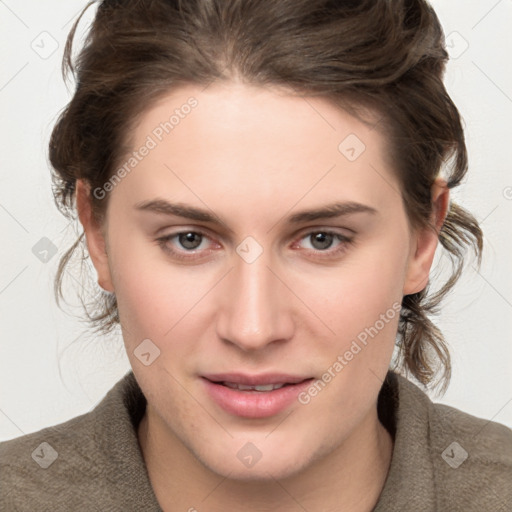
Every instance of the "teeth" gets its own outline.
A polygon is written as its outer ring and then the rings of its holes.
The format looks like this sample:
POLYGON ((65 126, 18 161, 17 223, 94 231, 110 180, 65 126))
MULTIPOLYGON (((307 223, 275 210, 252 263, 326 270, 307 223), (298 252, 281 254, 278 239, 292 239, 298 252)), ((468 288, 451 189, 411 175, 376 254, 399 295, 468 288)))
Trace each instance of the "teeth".
POLYGON ((286 385, 284 383, 280 384, 276 384, 260 385, 253 386, 235 383, 223 382, 223 386, 224 385, 232 389, 236 389, 244 391, 257 391, 266 392, 281 388, 286 385))

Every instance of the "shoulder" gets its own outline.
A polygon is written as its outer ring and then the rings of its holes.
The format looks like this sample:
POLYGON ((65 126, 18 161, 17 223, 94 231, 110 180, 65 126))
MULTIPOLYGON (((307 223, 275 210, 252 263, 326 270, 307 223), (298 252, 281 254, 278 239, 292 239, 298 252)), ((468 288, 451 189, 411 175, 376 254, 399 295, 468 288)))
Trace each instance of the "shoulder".
POLYGON ((159 510, 149 482, 146 469, 138 443, 135 425, 145 407, 145 400, 133 376, 130 372, 115 385, 92 411, 64 422, 21 437, 0 443, 0 510, 43 511, 61 512, 83 508, 90 510, 128 510, 132 507, 149 510, 159 510))
POLYGON ((510 510, 512 506, 512 430, 500 423, 477 417, 451 406, 435 403, 416 385, 408 381, 402 382, 400 389, 404 404, 411 414, 415 408, 427 423, 423 441, 429 453, 432 467, 434 492, 437 496, 437 503, 440 510, 510 510))
POLYGON ((75 480, 78 484, 76 491, 80 493, 80 475, 97 473, 94 463, 94 454, 98 451, 90 434, 92 413, 88 413, 57 425, 7 441, 0 442, 0 480, 3 491, 0 500, 0 509, 15 510, 27 510, 32 506, 39 511, 47 502, 49 511, 52 497, 66 495, 70 481, 75 480))
POLYGON ((498 422, 474 416, 451 406, 432 402, 431 411, 431 427, 441 434, 450 432, 454 435, 459 435, 467 440, 467 445, 473 452, 473 459, 483 462, 492 459, 497 463, 509 468, 512 468, 512 429, 498 422))
POLYGON ((504 425, 468 414, 453 407, 441 404, 432 404, 430 425, 431 431, 432 452, 436 474, 436 485, 445 491, 446 503, 451 503, 456 499, 458 504, 465 504, 468 511, 474 509, 476 501, 481 504, 481 509, 508 510, 512 509, 512 430, 504 425))

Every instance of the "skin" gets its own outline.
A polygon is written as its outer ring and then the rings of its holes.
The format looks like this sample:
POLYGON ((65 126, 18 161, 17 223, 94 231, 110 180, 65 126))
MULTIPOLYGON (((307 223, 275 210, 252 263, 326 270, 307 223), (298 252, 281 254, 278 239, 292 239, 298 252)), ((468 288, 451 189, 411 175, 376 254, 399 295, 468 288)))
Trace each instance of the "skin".
POLYGON ((385 136, 320 98, 296 98, 286 91, 231 82, 211 85, 204 91, 192 85, 175 90, 144 112, 132 133, 132 148, 139 148, 158 125, 193 95, 199 105, 111 191, 105 222, 101 226, 92 219, 87 183, 77 183, 77 207, 100 286, 116 294, 125 346, 134 374, 149 403, 137 433, 154 491, 163 510, 328 511, 338 510, 371 511, 379 498, 392 457, 393 441, 377 417, 377 397, 391 360, 398 322, 398 314, 305 406, 298 402, 271 418, 245 419, 225 412, 205 394, 200 374, 236 371, 253 374, 276 371, 320 379, 365 327, 371 326, 402 297, 425 288, 438 240, 438 233, 446 215, 449 192, 441 178, 432 187, 434 229, 411 230, 399 193, 400 186, 387 159, 385 136), (355 201, 376 209, 376 214, 363 213, 290 225, 286 220, 291 214, 337 201, 355 201), (206 209, 223 221, 216 225, 134 209, 135 204, 156 198, 206 209), (189 259, 176 259, 154 240, 160 237, 185 231, 205 233, 194 251, 174 237, 165 244, 189 259), (337 148, 350 133, 365 143, 367 149, 352 163, 337 148), (133 350, 148 337, 160 349, 160 355, 149 367, 140 363, 133 350), (249 264, 235 250, 247 236, 253 236, 264 252, 249 264), (263 455, 252 468, 245 467, 236 455, 249 440, 263 455), (330 246, 315 242, 314 234, 329 229, 353 239, 348 243, 334 237, 330 246))

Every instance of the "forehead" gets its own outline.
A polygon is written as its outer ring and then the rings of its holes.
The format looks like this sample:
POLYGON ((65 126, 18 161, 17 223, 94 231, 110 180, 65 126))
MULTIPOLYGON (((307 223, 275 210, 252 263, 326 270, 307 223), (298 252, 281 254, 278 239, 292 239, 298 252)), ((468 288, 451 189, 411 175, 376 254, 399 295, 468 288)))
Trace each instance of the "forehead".
POLYGON ((364 202, 373 201, 377 208, 383 192, 396 195, 398 186, 386 160, 386 141, 379 132, 325 99, 309 97, 299 97, 281 88, 265 88, 236 83, 215 83, 205 88, 193 85, 181 87, 161 98, 141 115, 131 135, 131 152, 149 147, 130 173, 129 180, 140 201, 164 189, 183 199, 192 197, 194 193, 201 196, 247 194, 247 200, 262 201, 273 206, 281 202, 290 206, 302 198, 315 201, 322 196, 327 200, 347 199, 364 202))
POLYGON ((340 107, 324 98, 303 96, 297 96, 292 90, 277 86, 263 87, 235 82, 217 82, 206 87, 191 85, 183 86, 163 96, 140 116, 132 141, 135 146, 141 143, 146 135, 152 134, 160 141, 161 137, 181 143, 198 144, 187 137, 190 131, 202 136, 200 144, 205 149, 210 141, 215 148, 220 144, 227 146, 234 152, 233 142, 249 136, 253 144, 261 143, 270 149, 285 149, 290 146, 297 146, 296 151, 317 147, 326 152, 329 147, 337 149, 342 136, 354 133, 364 142, 381 145, 383 141, 371 123, 380 117, 376 114, 366 113, 370 118, 370 126, 357 119, 340 107), (301 143, 307 138, 309 143, 305 148, 301 143))

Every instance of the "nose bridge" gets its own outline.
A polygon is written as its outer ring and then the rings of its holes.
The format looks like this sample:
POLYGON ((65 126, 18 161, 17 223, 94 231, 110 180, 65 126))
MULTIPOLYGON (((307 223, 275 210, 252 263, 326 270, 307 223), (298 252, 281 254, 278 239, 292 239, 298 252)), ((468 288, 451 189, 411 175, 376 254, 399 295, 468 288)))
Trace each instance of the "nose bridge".
POLYGON ((245 350, 252 350, 260 348, 274 341, 286 338, 290 335, 291 320, 287 311, 287 299, 282 296, 283 292, 275 275, 269 268, 271 264, 270 251, 261 251, 259 255, 254 258, 255 246, 250 247, 250 241, 248 246, 241 243, 234 258, 234 269, 230 273, 225 292, 226 296, 218 323, 219 336, 245 350), (247 256, 252 253, 252 257, 247 256))

